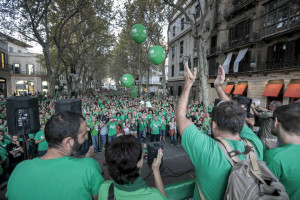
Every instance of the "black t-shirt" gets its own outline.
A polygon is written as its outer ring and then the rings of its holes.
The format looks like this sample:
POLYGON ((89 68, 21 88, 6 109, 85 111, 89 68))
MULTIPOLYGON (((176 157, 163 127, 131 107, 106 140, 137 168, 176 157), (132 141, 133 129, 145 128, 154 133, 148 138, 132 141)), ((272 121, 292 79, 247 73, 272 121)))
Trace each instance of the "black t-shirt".
MULTIPOLYGON (((23 156, 24 156, 22 152, 17 153, 16 155, 12 155, 12 154, 8 152, 12 151, 16 151, 20 149, 19 148, 16 144, 10 143, 9 143, 6 148, 7 151, 9 156, 9 162, 16 163, 21 162, 23 160, 23 156)), ((21 147, 22 146, 22 142, 20 142, 21 147)))

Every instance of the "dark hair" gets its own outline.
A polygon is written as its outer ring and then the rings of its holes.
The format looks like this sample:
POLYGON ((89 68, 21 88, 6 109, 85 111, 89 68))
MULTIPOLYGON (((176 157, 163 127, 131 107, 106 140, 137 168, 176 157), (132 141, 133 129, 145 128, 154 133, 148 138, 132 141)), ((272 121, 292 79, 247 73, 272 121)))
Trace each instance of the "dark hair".
POLYGON ((274 111, 273 116, 277 118, 284 130, 285 130, 288 132, 298 134, 296 135, 300 136, 300 103, 298 102, 287 105, 285 105, 277 107, 274 111))
POLYGON ((45 138, 48 143, 49 148, 58 147, 60 146, 64 138, 70 137, 76 140, 77 140, 77 137, 81 123, 82 122, 84 121, 84 117, 80 114, 68 111, 63 111, 65 112, 60 112, 53 115, 50 118, 47 122, 45 126, 45 138))
POLYGON ((137 165, 142 156, 142 149, 141 145, 137 139, 133 136, 129 135, 124 135, 126 136, 121 136, 116 138, 109 143, 106 149, 105 154, 105 158, 109 173, 115 182, 122 185, 127 184, 133 183, 139 176, 139 169, 137 165))
POLYGON ((217 125, 220 130, 224 131, 228 131, 233 134, 238 134, 242 131, 245 121, 246 117, 246 113, 240 105, 235 101, 224 101, 219 104, 219 105, 214 107, 213 111, 211 113, 211 118, 217 125))

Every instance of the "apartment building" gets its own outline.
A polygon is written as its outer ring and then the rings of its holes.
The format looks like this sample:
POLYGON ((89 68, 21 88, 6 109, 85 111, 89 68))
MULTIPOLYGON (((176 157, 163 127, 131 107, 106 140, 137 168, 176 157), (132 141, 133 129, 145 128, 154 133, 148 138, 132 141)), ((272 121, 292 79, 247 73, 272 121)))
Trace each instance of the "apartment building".
MULTIPOLYGON (((217 13, 218 13, 217 25, 211 32, 209 40, 210 44, 208 49, 206 49, 206 55, 209 66, 208 77, 209 99, 212 103, 217 96, 213 87, 213 83, 217 73, 217 65, 222 64, 226 72, 226 77, 225 92, 231 97, 237 95, 242 95, 251 98, 256 98, 261 100, 261 105, 266 106, 273 100, 278 100, 286 104, 294 101, 300 98, 300 0, 226 0, 222 1, 218 1, 217 13)), ((183 87, 183 78, 182 74, 183 66, 181 58, 181 45, 183 42, 183 56, 189 56, 192 63, 195 55, 193 40, 189 27, 178 32, 174 34, 172 26, 176 25, 184 18, 180 15, 171 22, 169 47, 171 51, 169 55, 169 84, 173 86, 173 93, 178 96, 181 92, 183 87)), ((191 4, 187 8, 197 10, 197 2, 191 4)), ((194 88, 193 93, 194 97, 198 91, 194 88)))

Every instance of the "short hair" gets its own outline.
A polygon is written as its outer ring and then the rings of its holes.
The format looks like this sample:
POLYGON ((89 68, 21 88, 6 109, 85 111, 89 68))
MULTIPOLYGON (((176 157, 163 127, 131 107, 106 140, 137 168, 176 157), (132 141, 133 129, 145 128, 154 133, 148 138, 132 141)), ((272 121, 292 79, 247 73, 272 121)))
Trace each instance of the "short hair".
POLYGON ((300 136, 300 103, 298 102, 287 105, 285 105, 278 107, 274 110, 273 117, 276 117, 281 124, 281 125, 283 128, 285 130, 290 133, 294 133, 300 136))
POLYGON ((116 183, 123 185, 126 184, 130 184, 134 182, 139 176, 139 169, 137 165, 142 156, 142 149, 141 145, 138 140, 134 136, 130 135, 121 136, 116 138, 109 143, 106 149, 105 154, 105 159, 108 169, 110 175, 116 183))
POLYGON ((68 111, 63 111, 65 112, 60 112, 53 115, 50 118, 46 123, 44 133, 45 131, 45 138, 48 143, 49 148, 58 147, 62 144, 61 143, 65 138, 70 137, 76 140, 80 128, 81 122, 85 121, 84 120, 84 117, 80 114, 68 111))
POLYGON ((246 113, 240 105, 235 101, 224 101, 219 104, 213 108, 213 110, 211 113, 211 118, 217 125, 220 130, 224 131, 228 131, 233 134, 233 135, 238 134, 242 131, 245 121, 246 117, 246 113))
POLYGON ((282 104, 280 101, 279 101, 271 101, 270 105, 276 108, 283 105, 282 104))

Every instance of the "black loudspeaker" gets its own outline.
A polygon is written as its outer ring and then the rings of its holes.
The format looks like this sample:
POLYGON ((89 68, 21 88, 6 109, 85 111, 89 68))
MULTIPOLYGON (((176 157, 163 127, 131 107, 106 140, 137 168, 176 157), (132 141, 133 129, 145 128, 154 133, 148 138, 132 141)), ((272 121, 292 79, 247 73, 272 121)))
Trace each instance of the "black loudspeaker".
MULTIPOLYGON (((147 152, 148 150, 147 162, 151 169, 154 158, 156 158, 158 153, 158 151, 161 147, 163 150, 163 145, 159 142, 151 142, 147 144, 147 152)), ((160 169, 162 167, 163 161, 163 157, 161 163, 160 169)))
POLYGON ((81 100, 77 99, 64 99, 56 101, 55 106, 55 111, 56 113, 64 111, 71 111, 80 114, 82 114, 81 104, 81 100))
POLYGON ((34 133, 35 133, 40 130, 39 112, 38 99, 34 97, 24 96, 11 96, 13 97, 8 97, 6 101, 7 115, 7 119, 8 131, 9 135, 23 135, 23 128, 25 134, 34 133))

